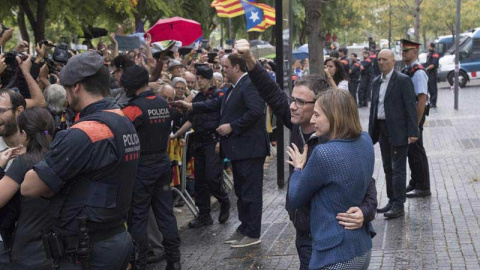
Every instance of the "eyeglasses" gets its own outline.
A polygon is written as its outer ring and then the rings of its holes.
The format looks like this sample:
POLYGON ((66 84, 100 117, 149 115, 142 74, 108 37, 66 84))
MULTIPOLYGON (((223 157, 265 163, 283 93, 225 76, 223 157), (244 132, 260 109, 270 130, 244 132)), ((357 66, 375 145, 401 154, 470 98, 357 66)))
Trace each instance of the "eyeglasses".
POLYGON ((0 108, 0 114, 3 114, 8 111, 13 109, 15 108, 0 108))
POLYGON ((174 87, 175 90, 184 91, 187 89, 183 87, 174 87))
POLYGON ((292 97, 287 98, 289 99, 290 104, 295 103, 295 105, 299 108, 303 108, 305 104, 313 104, 316 102, 314 101, 307 101, 300 99, 292 97))

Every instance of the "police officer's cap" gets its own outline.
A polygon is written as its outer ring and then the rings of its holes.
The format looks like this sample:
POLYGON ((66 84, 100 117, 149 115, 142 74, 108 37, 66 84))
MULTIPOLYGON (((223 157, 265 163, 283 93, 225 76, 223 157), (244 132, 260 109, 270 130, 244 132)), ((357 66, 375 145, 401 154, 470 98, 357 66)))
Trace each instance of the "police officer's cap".
POLYGON ((200 66, 196 68, 196 71, 197 75, 201 75, 203 78, 207 79, 211 79, 213 76, 213 70, 210 68, 206 66, 200 66))
POLYGON ((81 54, 74 56, 68 60, 68 62, 64 68, 60 71, 59 75, 62 85, 67 86, 72 86, 88 77, 93 75, 97 73, 104 65, 103 57, 97 53, 93 51, 88 51, 81 54))
POLYGON ((405 51, 412 49, 417 49, 419 48, 421 44, 419 43, 404 39, 399 40, 401 41, 402 46, 402 50, 405 51))
POLYGON ((147 70, 143 67, 136 65, 127 68, 124 72, 121 77, 121 85, 126 88, 129 89, 133 90, 137 90, 148 84, 149 80, 149 74, 147 70))

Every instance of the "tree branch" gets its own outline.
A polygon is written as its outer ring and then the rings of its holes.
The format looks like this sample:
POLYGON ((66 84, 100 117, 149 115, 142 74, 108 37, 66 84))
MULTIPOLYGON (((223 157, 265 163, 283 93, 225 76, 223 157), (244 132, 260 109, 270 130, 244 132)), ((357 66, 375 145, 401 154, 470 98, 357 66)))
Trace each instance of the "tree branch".
POLYGON ((35 29, 37 23, 33 13, 27 1, 28 0, 20 0, 20 4, 22 7, 33 29, 35 29))

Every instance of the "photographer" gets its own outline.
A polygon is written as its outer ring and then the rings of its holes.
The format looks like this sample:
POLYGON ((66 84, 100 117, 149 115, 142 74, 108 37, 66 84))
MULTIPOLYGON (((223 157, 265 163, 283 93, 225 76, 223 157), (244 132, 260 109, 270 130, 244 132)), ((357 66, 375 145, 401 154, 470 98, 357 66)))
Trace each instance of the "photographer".
MULTIPOLYGON (((19 75, 18 69, 19 69, 27 85, 28 90, 30 98, 26 98, 27 108, 36 107, 45 107, 46 105, 44 97, 41 90, 39 86, 31 74, 30 71, 32 67, 31 55, 26 54, 21 56, 15 56, 16 65, 11 61, 5 61, 6 57, 3 53, 0 57, 0 72, 2 76, 2 83, 3 81, 3 73, 9 69, 19 75)), ((15 55, 12 53, 7 53, 7 57, 11 58, 15 55)), ((3 87, 11 87, 10 85, 2 86, 3 87)), ((12 82, 12 79, 8 80, 12 82)))

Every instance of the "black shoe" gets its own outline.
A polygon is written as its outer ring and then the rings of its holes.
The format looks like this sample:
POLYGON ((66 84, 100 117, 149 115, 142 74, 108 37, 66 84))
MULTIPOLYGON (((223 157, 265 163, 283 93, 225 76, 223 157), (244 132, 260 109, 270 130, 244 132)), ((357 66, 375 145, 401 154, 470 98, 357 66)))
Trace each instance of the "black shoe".
POLYGON ((406 191, 407 193, 415 189, 415 187, 409 184, 406 186, 406 191))
POLYGON ((392 203, 388 203, 385 207, 381 208, 379 208, 377 209, 377 213, 384 213, 390 210, 392 207, 393 206, 392 203))
POLYGON ((431 192, 428 190, 423 190, 415 189, 411 191, 407 193, 406 192, 406 197, 411 198, 422 197, 431 196, 431 192))
POLYGON ((392 207, 390 210, 385 213, 384 212, 384 217, 389 218, 395 218, 399 217, 404 216, 404 209, 399 207, 392 207))
POLYGON ((181 266, 180 262, 167 262, 167 264, 165 270, 181 270, 181 266))
POLYGON ((364 102, 363 105, 363 107, 368 107, 368 102, 364 102))
POLYGON ((213 221, 210 215, 206 216, 199 216, 193 220, 188 223, 189 228, 196 228, 208 225, 212 225, 213 223, 213 221))
POLYGON ((228 220, 230 213, 230 203, 229 201, 227 202, 221 203, 221 207, 220 212, 218 219, 219 223, 224 223, 228 220))
POLYGON ((149 252, 147 258, 147 263, 149 264, 158 262, 163 261, 166 257, 165 251, 160 254, 156 254, 153 252, 149 252))
POLYGON ((431 108, 437 108, 437 105, 435 104, 431 104, 431 108))

